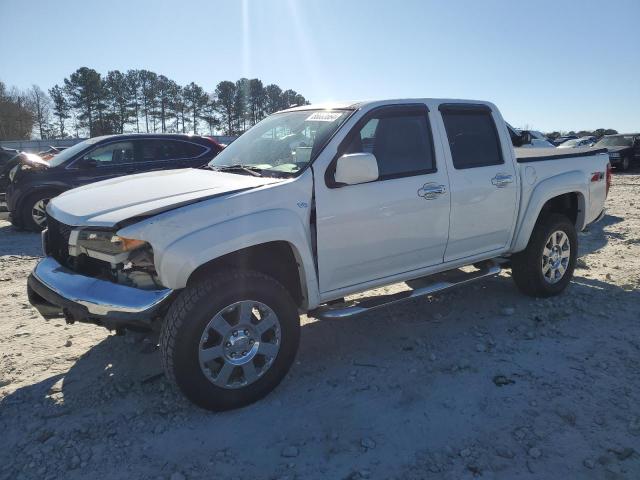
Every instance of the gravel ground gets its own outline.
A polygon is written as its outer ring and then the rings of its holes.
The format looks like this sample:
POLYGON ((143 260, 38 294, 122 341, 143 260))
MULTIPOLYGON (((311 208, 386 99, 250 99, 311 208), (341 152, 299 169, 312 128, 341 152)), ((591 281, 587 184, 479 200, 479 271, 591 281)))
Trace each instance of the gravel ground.
POLYGON ((548 300, 536 300, 519 295, 507 272, 494 279, 426 299, 385 309, 351 320, 315 322, 303 318, 302 341, 296 364, 280 387, 263 401, 238 411, 212 414, 191 406, 163 379, 153 342, 131 335, 119 337, 97 327, 42 320, 26 299, 25 280, 40 255, 39 235, 15 232, 6 221, 0 220, 0 305, 4 314, 0 326, 0 479, 161 478, 175 480, 200 478, 239 479, 424 479, 507 478, 640 479, 640 218, 640 174, 618 174, 609 198, 607 217, 580 236, 581 256, 574 280, 564 295, 548 300))

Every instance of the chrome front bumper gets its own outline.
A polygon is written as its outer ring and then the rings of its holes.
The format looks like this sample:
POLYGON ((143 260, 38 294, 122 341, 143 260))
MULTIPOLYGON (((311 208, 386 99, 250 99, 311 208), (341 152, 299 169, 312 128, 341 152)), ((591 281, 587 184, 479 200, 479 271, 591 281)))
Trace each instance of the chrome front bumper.
POLYGON ((46 257, 37 264, 28 281, 28 293, 31 304, 46 318, 58 318, 63 317, 71 321, 82 321, 102 325, 108 328, 115 328, 127 326, 150 327, 152 320, 162 312, 173 292, 172 289, 144 290, 86 276, 77 273, 63 266, 52 257, 46 257))

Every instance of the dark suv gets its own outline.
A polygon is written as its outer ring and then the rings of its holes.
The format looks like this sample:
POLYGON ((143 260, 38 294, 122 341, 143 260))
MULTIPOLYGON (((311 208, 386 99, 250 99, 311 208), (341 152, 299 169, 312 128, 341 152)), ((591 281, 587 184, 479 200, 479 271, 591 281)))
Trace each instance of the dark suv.
POLYGON ((11 220, 15 226, 35 231, 43 230, 46 223, 45 208, 50 199, 67 190, 87 184, 120 176, 156 170, 199 167, 205 165, 222 150, 222 146, 210 138, 199 136, 164 134, 125 134, 90 138, 69 148, 46 161, 35 155, 23 155, 19 164, 13 167, 9 174, 9 183, 6 194, 6 198, 11 220))
POLYGON ((640 134, 625 134, 607 135, 597 142, 594 147, 607 149, 609 156, 611 165, 625 171, 629 169, 633 162, 640 162, 640 134))

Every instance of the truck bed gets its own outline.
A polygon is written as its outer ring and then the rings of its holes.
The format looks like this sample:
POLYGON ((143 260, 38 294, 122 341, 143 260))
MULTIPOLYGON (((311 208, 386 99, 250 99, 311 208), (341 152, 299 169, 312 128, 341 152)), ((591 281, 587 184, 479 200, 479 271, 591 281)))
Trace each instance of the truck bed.
POLYGON ((607 153, 607 148, 602 148, 585 147, 581 148, 514 148, 517 162, 522 163, 527 163, 541 161, 554 160, 566 158, 581 157, 594 155, 602 153, 607 153))

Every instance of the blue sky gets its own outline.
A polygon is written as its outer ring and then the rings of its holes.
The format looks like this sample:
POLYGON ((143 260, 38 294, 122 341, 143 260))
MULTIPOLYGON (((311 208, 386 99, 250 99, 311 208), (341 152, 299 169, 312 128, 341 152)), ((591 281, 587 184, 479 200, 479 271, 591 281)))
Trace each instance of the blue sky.
POLYGON ((71 0, 0 0, 2 35, 0 42, 0 81, 23 88, 35 83, 47 89, 81 66, 89 66, 105 74, 110 69, 148 68, 184 84, 194 80, 210 92, 220 80, 248 76, 296 90, 312 101, 412 97, 482 98, 496 103, 511 124, 543 130, 613 128, 623 131, 640 131, 640 0, 587 1, 583 0, 520 2, 501 0, 466 1, 288 0, 79 1, 71 0))

